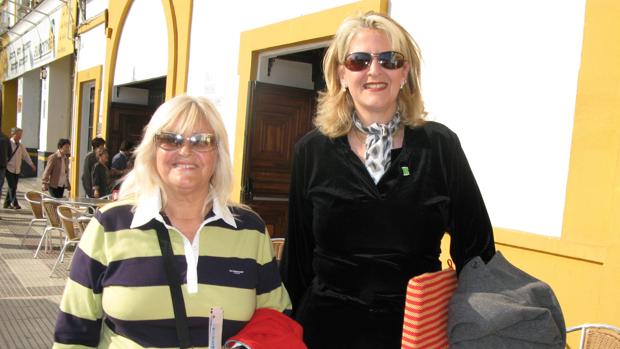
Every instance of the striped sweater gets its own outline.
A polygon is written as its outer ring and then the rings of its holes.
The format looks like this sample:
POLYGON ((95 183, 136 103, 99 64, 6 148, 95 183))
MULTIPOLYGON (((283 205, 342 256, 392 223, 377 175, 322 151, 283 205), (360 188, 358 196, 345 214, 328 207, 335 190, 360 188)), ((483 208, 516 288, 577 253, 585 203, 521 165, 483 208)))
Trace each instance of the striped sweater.
MULTIPOLYGON (((173 309, 156 232, 150 228, 129 228, 133 217, 131 202, 119 202, 107 206, 97 213, 87 228, 74 255, 69 279, 65 288, 56 325, 53 348, 166 348, 179 347, 176 333, 173 309)), ((174 230, 168 230, 180 276, 193 344, 197 348, 208 348, 208 328, 210 308, 218 306, 224 309, 223 341, 234 335, 246 324, 257 308, 270 308, 289 314, 291 306, 289 297, 281 282, 269 237, 265 232, 265 225, 258 215, 250 211, 231 207, 237 227, 230 226, 221 219, 208 222, 200 231, 198 270, 198 293, 187 293, 186 276, 187 265, 184 255, 183 237, 174 230)))

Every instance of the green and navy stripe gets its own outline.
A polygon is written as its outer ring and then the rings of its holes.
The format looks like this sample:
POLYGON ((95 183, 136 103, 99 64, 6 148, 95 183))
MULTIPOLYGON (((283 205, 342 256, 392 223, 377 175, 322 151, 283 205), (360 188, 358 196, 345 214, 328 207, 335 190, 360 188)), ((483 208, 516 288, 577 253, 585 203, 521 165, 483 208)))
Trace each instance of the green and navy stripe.
MULTIPOLYGON (((110 341, 111 348, 121 344, 133 348, 151 347, 156 348, 178 347, 172 304, 163 266, 163 262, 155 230, 143 227, 130 229, 133 216, 131 203, 121 202, 107 206, 96 214, 86 231, 74 255, 70 275, 61 304, 55 335, 55 348, 65 348, 70 344, 96 348, 97 343, 110 341)), ((238 332, 251 317, 255 309, 264 307, 290 313, 290 300, 281 282, 276 262, 272 254, 271 243, 263 221, 253 212, 240 208, 231 208, 237 227, 230 226, 221 219, 210 222, 201 229, 198 268, 198 293, 188 294, 186 284, 186 263, 182 236, 177 232, 169 230, 173 250, 178 267, 193 343, 197 347, 207 347, 209 314, 211 307, 218 306, 224 308, 223 340, 227 339, 238 332)))

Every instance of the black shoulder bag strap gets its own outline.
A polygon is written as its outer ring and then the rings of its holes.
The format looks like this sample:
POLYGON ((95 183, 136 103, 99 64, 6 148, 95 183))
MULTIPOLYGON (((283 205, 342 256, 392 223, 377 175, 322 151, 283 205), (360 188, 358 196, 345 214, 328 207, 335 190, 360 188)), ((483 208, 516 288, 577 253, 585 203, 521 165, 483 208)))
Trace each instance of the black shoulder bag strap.
MULTIPOLYGON (((7 161, 7 162, 10 161, 17 151, 19 150, 20 144, 17 144, 16 148, 13 150, 9 150, 9 155, 7 161)), ((9 141, 9 149, 11 149, 11 144, 9 141)))
POLYGON ((173 252, 168 230, 163 224, 155 219, 151 220, 151 227, 156 229, 161 252, 163 257, 165 270, 172 298, 177 334, 181 349, 189 348, 193 347, 190 340, 188 320, 186 313, 181 286, 178 275, 175 271, 175 264, 173 252))

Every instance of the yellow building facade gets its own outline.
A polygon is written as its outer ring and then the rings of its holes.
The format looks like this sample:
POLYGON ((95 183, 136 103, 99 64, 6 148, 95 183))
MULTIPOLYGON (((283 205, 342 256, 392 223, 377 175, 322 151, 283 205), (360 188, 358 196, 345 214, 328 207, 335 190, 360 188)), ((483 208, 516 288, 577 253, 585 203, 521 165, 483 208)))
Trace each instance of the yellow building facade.
MULTIPOLYGON (((612 0, 587 0, 582 58, 577 97, 565 210, 561 238, 553 238, 504 229, 496 229, 497 247, 516 265, 551 285, 561 302, 568 326, 586 322, 620 324, 620 299, 617 295, 620 287, 620 3, 612 0)), ((331 36, 343 18, 359 10, 371 10, 387 13, 388 1, 360 1, 356 3, 289 20, 242 33, 240 45, 238 107, 235 149, 244 149, 244 135, 246 131, 247 83, 256 73, 258 53, 270 49, 299 43, 325 40, 331 36)), ((169 21, 169 46, 176 48, 171 54, 169 73, 174 78, 169 82, 167 97, 183 92, 188 68, 189 33, 187 19, 191 17, 191 1, 164 1, 169 21)), ((110 8, 109 26, 114 34, 120 26, 129 1, 120 1, 110 8)), ((238 150, 234 155, 236 194, 241 191, 241 166, 244 154, 238 150)), ((107 61, 111 67, 115 48, 113 43, 108 51, 107 61)), ((107 71, 105 80, 110 81, 111 72, 107 71)))
MULTIPOLYGON (((620 215, 620 2, 613 0, 586 0, 581 67, 579 76, 561 237, 548 237, 531 233, 499 228, 495 228, 496 246, 515 265, 551 285, 562 305, 567 326, 583 323, 606 323, 620 326, 620 215)), ((234 165, 234 196, 239 198, 241 191, 245 143, 248 88, 247 82, 254 79, 257 73, 258 57, 261 52, 303 43, 321 42, 330 38, 344 17, 356 12, 372 10, 389 14, 389 1, 364 0, 319 12, 293 18, 241 33, 238 66, 239 84, 237 95, 234 165)), ((79 34, 104 25, 106 35, 105 64, 76 73, 76 95, 74 107, 73 129, 80 130, 79 85, 89 81, 95 81, 96 89, 95 110, 102 110, 102 130, 93 130, 93 135, 100 133, 105 136, 108 110, 113 86, 114 68, 121 34, 132 0, 110 1, 106 13, 78 27, 79 34)), ((168 77, 166 83, 166 99, 187 91, 188 76, 191 72, 189 61, 193 0, 162 0, 168 32, 168 77)), ((10 101, 3 101, 3 112, 10 114, 16 106, 10 101)), ((576 348, 577 335, 569 335, 569 343, 576 348)), ((78 185, 78 171, 73 171, 73 185, 78 185)), ((4 89, 14 88, 9 83, 4 89)))

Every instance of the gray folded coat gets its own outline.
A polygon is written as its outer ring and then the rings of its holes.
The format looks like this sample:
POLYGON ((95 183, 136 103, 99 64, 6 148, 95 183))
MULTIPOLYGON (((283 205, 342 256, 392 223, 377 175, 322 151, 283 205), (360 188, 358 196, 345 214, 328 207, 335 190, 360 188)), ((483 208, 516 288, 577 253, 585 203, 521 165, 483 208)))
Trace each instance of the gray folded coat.
POLYGON ((566 340, 565 324, 560 305, 551 288, 545 283, 531 276, 509 263, 499 251, 486 265, 480 257, 470 260, 463 268, 459 275, 458 286, 449 304, 448 333, 450 348, 491 348, 495 349, 508 348, 565 348, 566 340))

